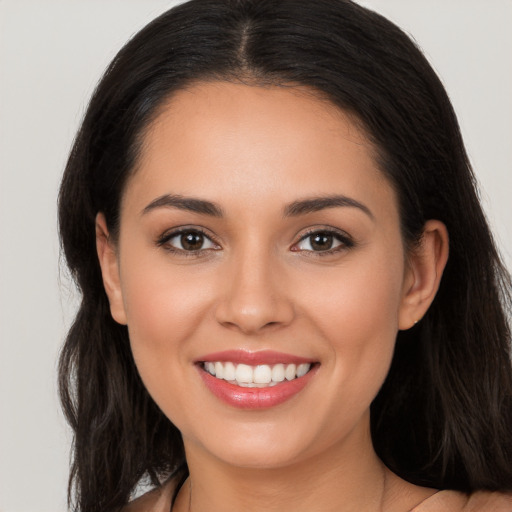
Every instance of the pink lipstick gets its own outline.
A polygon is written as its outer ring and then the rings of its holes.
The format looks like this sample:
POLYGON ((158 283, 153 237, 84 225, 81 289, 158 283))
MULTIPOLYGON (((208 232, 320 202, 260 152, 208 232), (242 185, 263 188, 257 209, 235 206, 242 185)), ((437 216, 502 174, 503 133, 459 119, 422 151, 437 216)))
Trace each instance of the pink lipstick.
POLYGON ((280 404, 290 399, 301 391, 315 375, 319 365, 310 359, 293 355, 271 351, 250 352, 241 350, 234 350, 208 354, 195 361, 200 375, 208 389, 218 398, 230 405, 238 408, 251 409, 259 409, 272 407, 280 404))

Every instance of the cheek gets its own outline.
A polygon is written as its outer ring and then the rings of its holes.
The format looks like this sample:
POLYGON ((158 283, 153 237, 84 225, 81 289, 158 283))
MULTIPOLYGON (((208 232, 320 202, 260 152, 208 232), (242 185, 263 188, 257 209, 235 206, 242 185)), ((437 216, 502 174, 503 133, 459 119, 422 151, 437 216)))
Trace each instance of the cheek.
POLYGON ((191 357, 189 343, 198 325, 205 316, 208 308, 209 296, 208 288, 204 285, 198 288, 196 279, 188 275, 189 271, 186 267, 173 267, 154 258, 136 257, 135 253, 123 263, 127 273, 122 277, 123 294, 131 346, 134 358, 141 377, 150 393, 158 403, 162 402, 159 394, 171 392, 182 381, 180 377, 184 369, 190 366, 191 357))
POLYGON ((324 276, 319 275, 303 292, 307 297, 307 303, 303 306, 309 310, 309 316, 330 350, 330 356, 327 363, 345 384, 354 397, 366 393, 370 401, 377 392, 387 374, 392 357, 398 328, 398 315, 401 299, 403 270, 401 254, 396 255, 395 260, 384 257, 380 254, 356 265, 348 264, 324 276))
POLYGON ((190 318, 198 309, 198 297, 189 293, 179 280, 170 279, 166 276, 160 276, 158 272, 144 269, 143 278, 139 279, 132 277, 124 281, 125 285, 123 292, 129 328, 132 340, 136 345, 150 346, 155 350, 163 350, 169 347, 169 343, 186 336, 191 327, 190 318))
POLYGON ((125 233, 122 242, 120 272, 123 300, 129 327, 134 343, 151 345, 156 349, 168 347, 170 342, 186 338, 193 326, 196 318, 202 314, 208 295, 208 281, 200 283, 202 279, 195 267, 186 263, 179 264, 173 263, 172 255, 147 240, 147 235, 144 231, 140 232, 125 233))

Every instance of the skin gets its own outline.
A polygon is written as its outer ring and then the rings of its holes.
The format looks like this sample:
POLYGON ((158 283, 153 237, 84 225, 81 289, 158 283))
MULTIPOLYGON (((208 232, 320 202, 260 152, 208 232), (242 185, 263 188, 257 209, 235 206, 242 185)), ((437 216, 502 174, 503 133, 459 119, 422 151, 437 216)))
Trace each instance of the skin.
POLYGON ((173 95, 147 133, 136 172, 128 182, 122 198, 119 240, 112 243, 102 214, 97 217, 98 254, 114 320, 128 325, 134 359, 147 389, 164 413, 182 431, 191 477, 180 493, 174 510, 214 511, 335 511, 408 510, 434 492, 404 482, 385 468, 374 452, 369 431, 369 407, 389 371, 397 330, 409 328, 424 315, 435 295, 448 254, 448 236, 442 222, 428 221, 420 248, 406 255, 402 240, 395 192, 375 163, 371 144, 350 117, 302 88, 262 88, 230 83, 201 83, 173 95), (317 372, 301 392, 281 405, 256 411, 240 409, 225 404, 207 390, 194 363, 205 354, 229 349, 274 350, 307 358, 317 363, 317 372), (165 206, 144 209, 166 193, 215 202, 223 211, 222 217, 165 206), (282 215, 290 203, 308 198, 335 195, 343 195, 365 206, 337 206, 292 216, 282 215), (179 236, 159 245, 162 235, 182 226, 203 230, 208 237, 202 250, 187 256, 179 247, 179 236), (311 229, 318 231, 334 230, 345 238, 331 251, 314 251, 307 236, 311 229))

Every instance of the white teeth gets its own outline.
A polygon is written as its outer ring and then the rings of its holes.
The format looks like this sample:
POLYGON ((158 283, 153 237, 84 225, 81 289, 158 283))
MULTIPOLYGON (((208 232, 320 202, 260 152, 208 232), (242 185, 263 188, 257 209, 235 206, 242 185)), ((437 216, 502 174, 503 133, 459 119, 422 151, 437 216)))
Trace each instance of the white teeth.
POLYGON ((254 383, 262 384, 266 384, 271 382, 272 378, 272 371, 269 365, 258 365, 254 370, 254 375, 253 377, 254 383))
POLYGON ((297 369, 297 377, 299 378, 303 376, 309 371, 310 367, 310 365, 308 364, 300 364, 297 369))
POLYGON ((224 378, 224 368, 222 363, 218 362, 216 362, 215 365, 215 374, 217 378, 222 379, 224 378))
POLYGON ((271 382, 267 384, 259 383, 261 384, 255 383, 239 383, 235 381, 234 384, 241 386, 241 387, 256 388, 271 387, 277 384, 276 382, 271 382))
POLYGON ((270 387, 286 380, 290 381, 302 377, 308 373, 312 364, 306 363, 298 365, 293 364, 259 365, 253 367, 245 364, 240 364, 236 365, 231 362, 206 362, 202 365, 206 371, 217 378, 222 379, 243 387, 270 387))
POLYGON ((272 369, 272 374, 271 372, 272 380, 272 381, 276 382, 280 382, 284 381, 285 377, 285 373, 284 364, 276 364, 272 369))
POLYGON ((285 377, 288 381, 293 380, 296 376, 296 365, 292 364, 288 364, 286 367, 285 372, 285 377))
POLYGON ((225 364, 224 362, 224 369, 223 378, 226 380, 231 381, 235 380, 236 370, 235 366, 234 364, 230 362, 226 362, 225 364))
POLYGON ((239 383, 250 383, 254 382, 253 377, 253 371, 252 367, 244 364, 240 364, 236 367, 235 378, 239 383))

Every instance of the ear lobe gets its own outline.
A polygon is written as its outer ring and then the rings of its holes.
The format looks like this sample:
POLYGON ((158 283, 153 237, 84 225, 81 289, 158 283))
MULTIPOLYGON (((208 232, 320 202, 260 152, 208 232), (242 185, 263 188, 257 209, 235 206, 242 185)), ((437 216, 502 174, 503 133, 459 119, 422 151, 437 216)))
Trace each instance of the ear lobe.
POLYGON ((97 213, 95 225, 96 231, 96 244, 97 252, 102 274, 104 287, 109 300, 111 313, 116 322, 126 325, 127 323, 120 281, 119 266, 116 249, 110 238, 105 218, 103 213, 97 213))
POLYGON ((437 220, 428 220, 425 225, 422 238, 418 247, 414 248, 409 256, 405 279, 401 305, 399 315, 399 329, 404 330, 411 327, 424 316, 434 299, 439 287, 442 275, 448 259, 449 249, 449 236, 445 225, 437 220))

